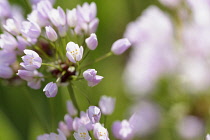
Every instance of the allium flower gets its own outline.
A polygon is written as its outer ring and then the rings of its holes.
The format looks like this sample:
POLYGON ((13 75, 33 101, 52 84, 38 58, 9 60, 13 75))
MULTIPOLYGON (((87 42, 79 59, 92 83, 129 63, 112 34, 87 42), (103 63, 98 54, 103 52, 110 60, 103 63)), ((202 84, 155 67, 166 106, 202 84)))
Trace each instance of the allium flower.
POLYGON ((125 52, 131 45, 131 44, 127 38, 122 38, 124 39, 120 39, 114 42, 111 48, 111 50, 115 55, 119 55, 125 52))
POLYGON ((18 45, 16 40, 13 36, 8 33, 3 33, 5 34, 1 34, 0 39, 0 48, 10 51, 13 50, 15 50, 18 45))
POLYGON ((36 23, 41 27, 42 27, 46 26, 50 24, 47 18, 42 15, 38 10, 34 9, 28 16, 27 19, 31 22, 36 23))
POLYGON ((73 134, 75 139, 78 140, 91 140, 91 139, 87 130, 84 126, 83 126, 79 127, 79 128, 77 132, 73 132, 75 133, 73 134))
MULTIPOLYGON (((132 139, 134 135, 133 133, 133 129, 129 122, 126 120, 121 121, 123 122, 118 121, 114 122, 113 127, 112 125, 112 130, 113 134, 115 137, 116 138, 121 140, 125 140, 132 139)), ((136 123, 138 123, 137 121, 136 123)))
POLYGON ((89 118, 88 114, 85 112, 81 111, 80 114, 80 118, 76 117, 75 119, 74 117, 73 124, 72 125, 74 130, 77 131, 78 131, 79 127, 81 126, 85 126, 87 130, 92 130, 93 129, 93 125, 89 118))
POLYGON ((106 96, 102 96, 100 99, 99 104, 99 106, 101 110, 102 114, 108 115, 112 114, 115 106, 115 98, 110 97, 106 96))
POLYGON ((73 118, 68 114, 67 113, 64 117, 64 119, 69 131, 73 131, 74 130, 73 127, 73 118))
POLYGON ((69 42, 66 47, 67 52, 66 55, 71 62, 75 63, 81 60, 83 55, 83 48, 82 46, 79 48, 78 44, 73 43, 75 42, 69 42))
POLYGON ((0 65, 0 77, 5 79, 9 79, 10 78, 13 76, 13 71, 9 66, 5 65, 0 65))
POLYGON ((85 41, 87 45, 87 47, 91 50, 95 50, 98 45, 98 42, 97 37, 95 33, 93 33, 89 36, 91 37, 86 38, 85 41))
POLYGON ((21 33, 27 38, 32 39, 36 39, 40 36, 41 32, 41 29, 37 23, 35 23, 27 21, 23 21, 22 24, 21 33))
POLYGON ((46 30, 46 34, 49 40, 53 42, 57 40, 58 36, 57 38, 57 34, 54 29, 50 26, 46 26, 45 28, 46 30))
POLYGON ((14 19, 7 19, 5 25, 2 26, 9 32, 14 35, 18 35, 20 32, 20 26, 18 22, 14 19))
POLYGON ((16 55, 15 51, 9 51, 5 49, 1 49, 3 50, 0 50, 0 65, 4 64, 5 65, 10 65, 16 61, 16 55))
POLYGON ((61 130, 66 137, 70 136, 70 132, 68 128, 67 124, 66 124, 62 121, 60 121, 59 124, 58 128, 61 130))
POLYGON ((99 122, 101 116, 101 112, 99 108, 96 106, 90 106, 88 109, 88 116, 91 122, 94 124, 99 122))
POLYGON ((66 138, 62 131, 58 129, 57 130, 59 134, 52 133, 48 134, 41 135, 37 137, 37 140, 66 140, 66 138))
POLYGON ((75 8, 71 10, 67 10, 67 20, 68 26, 72 28, 76 27, 77 23, 77 18, 76 9, 75 8))
POLYGON ((41 67, 42 61, 42 60, 36 52, 32 50, 25 49, 24 52, 26 55, 22 57, 21 57, 24 62, 20 63, 21 66, 28 70, 31 70, 32 71, 41 67))
POLYGON ((79 19, 79 20, 83 21, 87 23, 91 22, 96 16, 97 10, 96 5, 93 1, 89 6, 89 4, 85 2, 81 7, 80 4, 77 8, 77 12, 79 19))
POLYGON ((25 50, 27 46, 31 46, 29 42, 24 38, 21 36, 16 36, 18 44, 18 46, 17 46, 19 50, 23 51, 24 50, 25 50))
POLYGON ((54 25, 57 27, 66 25, 66 17, 65 13, 61 7, 56 8, 58 9, 52 9, 48 14, 50 20, 53 24, 54 25))
POLYGON ((73 116, 77 115, 77 111, 74 106, 72 102, 73 101, 67 101, 67 110, 69 114, 69 115, 73 116))
POLYGON ((86 78, 84 79, 88 81, 88 86, 92 87, 97 85, 103 78, 102 76, 96 75, 97 73, 98 72, 94 69, 89 69, 83 72, 83 77, 86 78))
POLYGON ((205 140, 210 140, 210 135, 208 133, 205 140))
POLYGON ((37 3, 36 8, 36 9, 44 18, 48 19, 48 13, 53 9, 52 4, 49 0, 41 0, 37 3))
POLYGON ((107 128, 106 130, 100 123, 96 123, 94 126, 93 133, 94 133, 94 137, 99 140, 109 140, 107 128))
POLYGON ((0 18, 6 17, 4 18, 6 18, 10 16, 11 14, 11 9, 9 4, 7 0, 1 0, 0 3, 0 18))
POLYGON ((58 91, 58 88, 56 83, 51 82, 49 83, 45 86, 43 90, 45 93, 45 94, 48 98, 53 97, 55 97, 58 91))

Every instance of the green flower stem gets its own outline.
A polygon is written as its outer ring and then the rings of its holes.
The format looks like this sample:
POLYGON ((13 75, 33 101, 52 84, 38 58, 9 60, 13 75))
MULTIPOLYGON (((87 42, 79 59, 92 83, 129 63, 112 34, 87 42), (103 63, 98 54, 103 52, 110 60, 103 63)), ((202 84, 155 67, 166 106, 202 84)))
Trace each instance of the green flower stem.
POLYGON ((50 98, 49 101, 50 110, 51 114, 51 131, 53 131, 55 127, 55 116, 54 103, 52 98, 50 98))
POLYGON ((77 103, 74 91, 72 85, 72 83, 70 83, 68 87, 68 91, 71 99, 73 103, 73 104, 77 110, 78 112, 78 116, 80 112, 80 111, 79 107, 77 103))
POLYGON ((45 55, 43 56, 50 60, 52 59, 41 49, 37 46, 34 45, 34 48, 38 51, 42 53, 42 55, 45 55))
POLYGON ((113 55, 113 53, 111 52, 109 52, 104 55, 96 59, 92 62, 85 65, 79 68, 82 69, 88 66, 98 62, 107 58, 113 55))
POLYGON ((30 92, 26 89, 29 87, 24 87, 23 90, 24 88, 24 92, 22 92, 26 95, 25 96, 27 99, 29 103, 29 105, 31 109, 32 110, 34 111, 31 111, 37 119, 44 130, 46 132, 50 132, 48 126, 46 122, 41 116, 37 110, 37 107, 35 107, 34 101, 29 94, 30 92))
POLYGON ((41 64, 43 65, 53 67, 59 69, 61 72, 61 68, 52 64, 44 63, 41 64))

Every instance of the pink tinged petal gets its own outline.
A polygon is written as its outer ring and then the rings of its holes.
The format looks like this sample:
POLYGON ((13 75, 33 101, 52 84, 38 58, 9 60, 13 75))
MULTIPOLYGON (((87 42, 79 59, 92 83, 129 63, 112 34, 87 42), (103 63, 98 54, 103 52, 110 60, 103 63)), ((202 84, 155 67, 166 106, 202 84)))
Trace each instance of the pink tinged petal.
POLYGON ((98 123, 100 119, 101 115, 101 112, 99 108, 95 106, 90 106, 88 109, 88 116, 90 120, 93 124, 96 123, 98 123))
POLYGON ((48 14, 51 10, 53 7, 52 8, 52 3, 50 1, 46 0, 45 1, 41 0, 39 0, 41 1, 37 4, 36 9, 43 17, 48 18, 48 14))
POLYGON ((95 33, 98 27, 99 21, 99 20, 100 19, 96 18, 90 22, 88 26, 88 33, 90 33, 88 34, 95 33))
POLYGON ((13 76, 13 71, 9 66, 5 65, 0 65, 0 77, 5 79, 9 79, 10 78, 13 76))
POLYGON ((1 34, 0 39, 0 48, 10 51, 15 50, 18 45, 16 40, 13 36, 8 33, 3 33, 5 34, 1 34))
POLYGON ((66 114, 64 117, 64 119, 69 131, 73 131, 74 130, 73 127, 73 119, 70 115, 66 114))
POLYGON ((97 73, 98 72, 94 69, 89 69, 83 72, 83 76, 85 79, 85 80, 89 81, 93 81, 97 73))
POLYGON ((77 131, 78 131, 79 127, 83 125, 82 124, 80 120, 80 118, 76 117, 75 117, 73 121, 73 124, 72 125, 74 130, 77 131))
POLYGON ((58 91, 58 87, 57 87, 56 83, 51 82, 47 84, 43 90, 45 93, 45 94, 48 98, 53 97, 55 97, 58 91))
POLYGON ((100 123, 96 123, 94 126, 93 133, 95 138, 99 140, 109 140, 107 128, 106 130, 100 123))
POLYGON ((74 58, 71 53, 68 53, 67 51, 66 56, 68 57, 69 61, 74 62, 72 63, 76 63, 75 59, 74 58))
POLYGON ((0 65, 5 64, 5 65, 9 65, 13 64, 16 60, 16 55, 15 51, 10 51, 3 49, 4 50, 0 50, 0 65))
POLYGON ((62 121, 59 122, 59 127, 58 127, 60 131, 62 131, 65 136, 68 137, 70 136, 70 132, 67 126, 67 124, 66 124, 62 121))
POLYGON ((101 82, 101 81, 104 77, 97 75, 96 75, 93 80, 88 82, 88 86, 92 87, 95 86, 101 82))
POLYGON ((102 96, 100 99, 99 103, 99 107, 100 107, 102 113, 106 115, 108 115, 112 114, 115 106, 115 103, 116 99, 111 97, 106 96, 102 96))
POLYGON ((67 10, 67 22, 69 26, 69 27, 74 28, 72 27, 76 27, 77 23, 77 19, 76 10, 75 8, 71 10, 67 10))
POLYGON ((57 40, 58 36, 57 38, 57 34, 54 29, 50 26, 46 26, 45 28, 47 37, 50 41, 54 41, 53 42, 57 40))
POLYGON ((91 37, 86 38, 85 41, 87 45, 87 47, 91 50, 95 50, 98 45, 98 42, 96 34, 93 33, 89 36, 91 37))
POLYGON ((131 44, 127 38, 122 38, 124 39, 120 39, 114 42, 112 46, 111 50, 115 55, 119 55, 125 52, 131 45, 131 44))
POLYGON ((17 46, 19 50, 24 51, 22 50, 26 49, 27 46, 31 46, 29 42, 21 36, 17 36, 18 46, 17 46))
POLYGON ((67 101, 67 110, 69 114, 69 115, 73 116, 77 115, 77 111, 74 106, 72 102, 73 101, 67 101))
POLYGON ((17 75, 22 79, 23 79, 27 81, 31 81, 33 79, 34 75, 33 71, 23 70, 18 70, 18 71, 17 75))
POLYGON ((20 33, 20 26, 18 22, 14 19, 7 19, 6 22, 6 24, 2 26, 7 30, 7 31, 16 36, 17 35, 20 33))

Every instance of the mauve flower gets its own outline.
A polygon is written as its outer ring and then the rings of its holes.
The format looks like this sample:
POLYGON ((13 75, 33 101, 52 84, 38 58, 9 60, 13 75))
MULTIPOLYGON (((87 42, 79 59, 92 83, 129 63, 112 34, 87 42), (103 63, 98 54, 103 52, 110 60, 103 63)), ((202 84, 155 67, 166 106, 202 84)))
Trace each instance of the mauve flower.
POLYGON ((45 94, 48 98, 53 97, 55 97, 58 91, 58 88, 56 83, 51 82, 49 83, 45 86, 43 90, 45 93, 45 94))
POLYGON ((96 106, 90 106, 88 109, 88 116, 90 120, 93 124, 98 123, 101 117, 101 113, 100 109, 96 106))
POLYGON ((9 66, 5 65, 0 65, 0 77, 5 79, 9 79, 10 78, 13 76, 13 71, 9 66))
POLYGON ((197 139, 201 137, 201 135, 202 137, 205 131, 204 122, 195 116, 187 116, 183 118, 178 122, 177 126, 177 130, 180 136, 184 139, 197 139))
POLYGON ((62 121, 60 121, 59 124, 58 128, 62 131, 65 136, 68 137, 70 136, 70 132, 68 128, 67 124, 66 124, 62 121))
POLYGON ((68 114, 67 113, 64 117, 64 119, 69 131, 73 131, 74 130, 73 127, 73 118, 68 114))
POLYGON ((119 55, 125 52, 131 45, 131 44, 127 38, 122 38, 124 39, 120 39, 114 42, 111 48, 111 50, 115 55, 119 55))
POLYGON ((1 49, 3 50, 0 50, 0 65, 4 64, 5 65, 9 65, 13 64, 16 60, 16 52, 14 51, 9 51, 5 49, 1 49))
POLYGON ((109 140, 107 128, 106 130, 100 123, 96 123, 94 126, 93 133, 95 138, 99 140, 109 140))
POLYGON ((31 22, 36 23, 41 27, 42 27, 46 26, 50 24, 47 18, 42 15, 38 10, 34 9, 28 16, 27 19, 31 22))
POLYGON ((93 125, 91 121, 90 122, 90 118, 89 118, 87 113, 82 111, 80 113, 80 120, 81 124, 85 126, 88 131, 91 131, 93 129, 93 125))
POLYGON ((25 50, 27 46, 31 46, 31 45, 24 37, 20 36, 16 36, 18 44, 18 46, 17 46, 19 50, 23 51, 24 50, 25 50))
POLYGON ((50 20, 53 24, 53 25, 57 27, 66 25, 66 17, 65 13, 61 7, 56 8, 58 9, 52 9, 48 14, 50 20))
POLYGON ((103 78, 102 76, 96 75, 97 71, 94 69, 89 69, 83 72, 83 77, 86 78, 84 79, 88 81, 88 86, 92 87, 97 85, 103 78))
POLYGON ((54 29, 50 26, 46 26, 45 28, 47 37, 49 40, 53 42, 57 40, 58 36, 57 38, 57 34, 54 29))
POLYGON ((0 3, 0 18, 4 18, 2 17, 6 18, 10 17, 11 13, 11 9, 9 4, 7 0, 1 0, 0 3))
POLYGON ((97 37, 95 33, 92 33, 89 37, 85 39, 85 41, 87 45, 87 47, 91 50, 95 50, 98 45, 98 42, 97 37))
POLYGON ((48 13, 53 9, 52 4, 49 0, 40 0, 40 2, 38 2, 36 6, 36 10, 45 18, 48 19, 48 13))
POLYGON ((75 133, 73 134, 75 139, 78 140, 91 140, 91 139, 87 130, 85 127, 86 126, 80 126, 77 132, 73 132, 75 133))
POLYGON ((26 55, 22 57, 21 57, 24 62, 20 63, 21 66, 28 70, 31 70, 32 71, 41 67, 42 61, 42 60, 36 52, 32 50, 25 49, 24 52, 26 55))
POLYGON ((89 23, 88 28, 86 32, 88 34, 95 33, 98 27, 99 21, 99 20, 100 19, 96 18, 94 19, 89 23))
POLYGON ((134 135, 133 130, 132 124, 131 126, 130 123, 126 120, 121 121, 123 122, 118 121, 114 122, 114 123, 112 127, 112 131, 115 138, 122 140, 127 140, 132 139, 134 135))
POLYGON ((76 117, 75 117, 72 124, 73 128, 73 130, 78 131, 79 127, 83 125, 82 124, 80 120, 80 118, 76 117))
POLYGON ((210 140, 210 135, 208 133, 205 140, 210 140))
POLYGON ((37 140, 66 140, 66 137, 61 130, 57 129, 57 130, 59 134, 52 133, 48 134, 41 135, 37 137, 37 140))
POLYGON ((8 33, 3 33, 5 34, 1 34, 0 39, 0 48, 10 51, 15 50, 16 49, 18 45, 16 40, 12 35, 8 33))
POLYGON ((71 10, 67 10, 67 18, 66 16, 67 20, 68 26, 72 28, 76 27, 77 23, 77 18, 76 9, 75 8, 71 10))
POLYGON ((67 101, 67 110, 69 114, 69 115, 73 116, 77 115, 77 111, 72 102, 73 101, 67 101))
POLYGON ((81 5, 77 6, 77 13, 79 20, 83 21, 87 23, 91 22, 96 16, 97 10, 96 5, 93 1, 90 5, 86 2, 81 6, 79 6, 81 5))
POLYGON ((7 30, 7 31, 16 36, 17 35, 20 33, 20 26, 18 22, 14 19, 10 19, 12 18, 8 19, 7 18, 5 25, 2 26, 7 30))
POLYGON ((81 60, 83 55, 83 48, 82 46, 79 48, 78 44, 73 43, 75 42, 69 42, 66 47, 67 52, 66 55, 71 62, 75 63, 81 60))
POLYGON ((32 39, 36 39, 40 36, 41 32, 41 29, 37 23, 35 23, 27 21, 23 21, 22 24, 21 28, 21 32, 23 35, 24 36, 27 38, 32 39))
POLYGON ((110 97, 106 96, 102 96, 100 99, 99 104, 99 106, 101 110, 102 114, 108 115, 112 114, 115 107, 115 98, 110 97))

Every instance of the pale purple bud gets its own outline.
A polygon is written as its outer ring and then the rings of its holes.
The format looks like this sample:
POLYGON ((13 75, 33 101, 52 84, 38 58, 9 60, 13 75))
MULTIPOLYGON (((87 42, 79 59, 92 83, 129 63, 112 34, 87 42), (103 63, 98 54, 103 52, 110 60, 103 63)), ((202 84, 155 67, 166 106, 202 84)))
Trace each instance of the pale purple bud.
POLYGON ((107 128, 106 130, 100 123, 96 123, 94 126, 93 133, 94 133, 94 137, 99 140, 109 140, 107 128))
POLYGON ((83 125, 82 124, 80 120, 80 118, 76 117, 75 117, 73 121, 73 124, 72 125, 74 130, 77 131, 78 131, 79 127, 83 125))
POLYGON ((1 0, 0 3, 0 18, 5 17, 7 18, 8 17, 11 15, 11 9, 9 4, 7 0, 1 0))
POLYGON ((24 62, 20 63, 21 66, 28 70, 32 70, 30 71, 37 69, 41 67, 42 61, 42 60, 36 52, 32 50, 25 49, 24 52, 26 55, 22 57, 21 57, 24 62))
POLYGON ((20 26, 18 22, 14 19, 7 19, 5 25, 2 26, 9 32, 14 35, 18 35, 20 32, 20 26))
POLYGON ((81 6, 83 7, 79 6, 81 5, 77 6, 77 14, 80 19, 78 19, 84 21, 88 23, 92 21, 96 16, 97 10, 96 5, 93 1, 90 5, 86 2, 81 6))
POLYGON ((102 76, 96 75, 97 71, 94 69, 89 69, 83 72, 83 77, 86 78, 84 79, 88 81, 88 86, 92 87, 97 85, 103 78, 102 76))
POLYGON ((120 39, 114 42, 112 46, 111 50, 115 55, 119 55, 125 52, 131 45, 131 44, 127 38, 122 38, 124 39, 120 39))
POLYGON ((101 116, 101 112, 99 108, 96 106, 90 106, 88 109, 88 116, 91 122, 94 124, 99 122, 101 116))
POLYGON ((41 14, 41 13, 36 10, 34 10, 31 12, 32 13, 28 15, 27 19, 31 22, 36 23, 41 27, 43 27, 49 25, 49 23, 48 19, 41 14))
POLYGON ((98 27, 99 21, 99 20, 100 19, 96 18, 94 19, 89 23, 88 32, 89 34, 94 33, 95 33, 98 27))
POLYGON ((76 62, 81 60, 83 55, 83 48, 81 45, 80 49, 77 43, 76 45, 74 42, 69 42, 66 47, 67 52, 66 55, 71 62, 76 63, 76 62))
POLYGON ((37 39, 40 35, 41 33, 41 29, 37 23, 35 23, 27 21, 23 21, 22 24, 21 33, 27 38, 37 39))
POLYGON ((51 82, 49 83, 45 86, 43 90, 45 93, 45 94, 48 98, 53 97, 55 97, 58 91, 58 87, 57 87, 56 83, 51 82))
POLYGON ((97 37, 95 33, 93 33, 89 36, 91 37, 86 38, 85 41, 87 45, 87 47, 91 50, 95 50, 98 45, 98 42, 97 37))
POLYGON ((57 34, 54 29, 50 26, 46 26, 45 28, 46 30, 46 34, 49 40, 53 42, 57 40, 58 36, 57 38, 57 34))
POLYGON ((0 65, 5 64, 5 65, 9 65, 13 64, 16 60, 16 55, 15 51, 8 51, 4 49, 2 50, 0 50, 0 65))
POLYGON ((210 135, 208 133, 205 140, 210 140, 210 135))
POLYGON ((58 28, 58 32, 61 37, 65 37, 67 33, 68 28, 66 27, 68 26, 58 26, 60 27, 56 27, 58 28))
POLYGON ((72 102, 73 101, 67 101, 67 110, 69 114, 69 115, 73 116, 77 115, 77 111, 74 106, 72 102))
POLYGON ((57 27, 66 25, 66 17, 65 13, 61 7, 56 8, 58 9, 52 9, 48 14, 50 20, 53 24, 54 25, 57 27))
POLYGON ((75 133, 73 134, 75 139, 78 140, 91 140, 91 137, 90 137, 88 132, 86 128, 84 127, 86 126, 80 126, 77 132, 73 132, 75 133))
POLYGON ((106 96, 102 96, 100 99, 99 103, 99 107, 100 107, 102 113, 106 115, 108 115, 112 114, 115 106, 115 98, 110 97, 106 96))
POLYGON ((49 0, 39 0, 41 1, 37 4, 36 9, 44 18, 48 18, 48 13, 53 9, 52 4, 49 0))
POLYGON ((72 28, 76 27, 77 23, 77 18, 76 9, 75 8, 71 10, 67 10, 67 20, 68 26, 72 28))
POLYGON ((58 127, 63 133, 66 137, 69 137, 70 135, 70 131, 68 129, 67 125, 62 121, 59 122, 59 127, 58 127))
POLYGON ((13 71, 9 66, 5 65, 0 65, 0 77, 5 79, 9 79, 10 78, 13 76, 13 71))
POLYGON ((133 129, 132 127, 127 120, 123 120, 122 122, 118 121, 114 122, 113 127, 112 125, 112 130, 114 137, 118 139, 125 140, 132 139, 134 135, 133 134, 133 129))
POLYGON ((5 33, 1 35, 0 38, 0 48, 10 51, 15 50, 18 45, 16 40, 12 35, 8 33, 5 33))
POLYGON ((73 118, 68 114, 67 113, 64 117, 64 119, 69 131, 73 131, 74 130, 73 127, 73 118))
POLYGON ((17 37, 18 46, 17 46, 19 50, 24 51, 22 50, 26 49, 27 46, 32 46, 30 44, 26 39, 21 36, 17 36, 16 39, 17 37))

